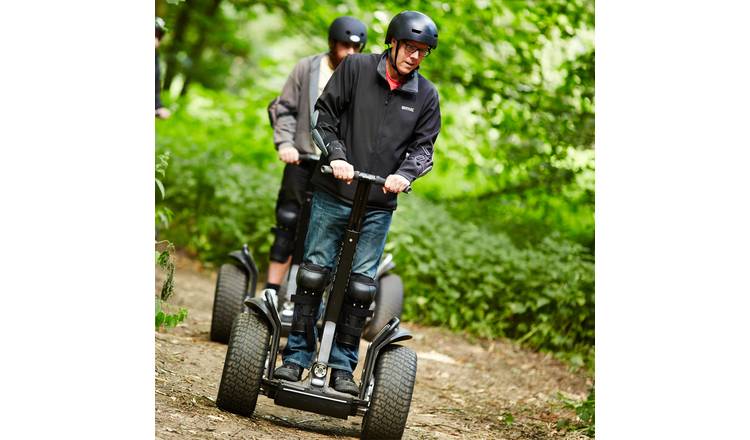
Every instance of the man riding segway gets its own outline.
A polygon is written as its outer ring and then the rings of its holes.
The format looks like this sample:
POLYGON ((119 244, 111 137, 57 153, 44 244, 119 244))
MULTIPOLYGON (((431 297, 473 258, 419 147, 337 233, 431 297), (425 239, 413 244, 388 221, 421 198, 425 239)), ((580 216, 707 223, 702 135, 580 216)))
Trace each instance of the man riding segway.
POLYGON ((275 370, 273 377, 298 382, 304 369, 310 368, 317 338, 315 323, 324 288, 328 283, 351 208, 354 191, 350 184, 356 170, 387 177, 381 192, 372 187, 369 197, 345 299, 328 365, 333 368, 331 384, 335 390, 353 395, 360 391, 351 374, 357 365, 359 339, 377 288, 374 278, 399 194, 417 178, 431 169, 433 146, 440 130, 439 98, 435 87, 418 72, 419 64, 438 45, 437 28, 429 17, 416 11, 405 11, 393 18, 387 30, 385 43, 390 46, 384 54, 351 55, 336 71, 314 107, 319 113, 316 127, 327 152, 334 179, 315 170, 311 181, 315 187, 309 228, 305 244, 304 261, 298 273, 292 329, 283 353, 283 365, 275 370))

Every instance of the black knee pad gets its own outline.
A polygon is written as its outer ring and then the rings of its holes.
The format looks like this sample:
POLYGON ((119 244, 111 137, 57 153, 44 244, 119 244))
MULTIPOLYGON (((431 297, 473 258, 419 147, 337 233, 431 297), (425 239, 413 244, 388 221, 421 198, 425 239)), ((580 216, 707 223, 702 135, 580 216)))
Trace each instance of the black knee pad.
POLYGON ((303 263, 300 267, 297 276, 297 292, 290 299, 295 303, 291 331, 296 332, 304 332, 308 343, 308 348, 314 349, 315 345, 314 338, 314 328, 318 310, 322 299, 322 295, 328 281, 330 270, 324 267, 309 263, 303 263))
POLYGON ((287 202, 280 205, 276 211, 277 226, 291 231, 295 230, 300 207, 299 208, 295 203, 287 202))
POLYGON ((287 202, 279 206, 276 212, 277 226, 271 229, 275 236, 274 242, 270 251, 270 260, 278 262, 285 262, 294 250, 296 226, 299 209, 296 204, 287 202))
POLYGON ((368 309, 375 297, 377 289, 377 284, 375 280, 366 276, 358 274, 352 274, 350 278, 346 296, 336 329, 336 340, 340 343, 355 347, 357 346, 367 317, 371 317, 373 313, 368 309))
POLYGON ((301 264, 297 274, 297 285, 301 288, 322 293, 329 281, 330 269, 308 262, 305 262, 301 264))
POLYGON ((368 307, 375 297, 377 289, 377 284, 375 280, 366 276, 358 274, 352 274, 350 278, 347 293, 348 298, 350 299, 352 303, 366 307, 368 307))

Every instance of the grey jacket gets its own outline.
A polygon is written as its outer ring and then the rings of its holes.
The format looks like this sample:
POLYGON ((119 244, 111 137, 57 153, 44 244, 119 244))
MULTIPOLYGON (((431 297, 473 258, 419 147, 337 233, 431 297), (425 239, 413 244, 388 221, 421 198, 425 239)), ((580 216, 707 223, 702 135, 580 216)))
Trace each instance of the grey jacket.
POLYGON ((320 154, 317 148, 313 145, 311 137, 311 117, 315 102, 317 98, 320 61, 326 54, 324 53, 303 58, 298 62, 289 76, 282 90, 277 109, 278 118, 274 129, 273 140, 277 151, 281 145, 287 143, 297 148, 300 153, 320 154))

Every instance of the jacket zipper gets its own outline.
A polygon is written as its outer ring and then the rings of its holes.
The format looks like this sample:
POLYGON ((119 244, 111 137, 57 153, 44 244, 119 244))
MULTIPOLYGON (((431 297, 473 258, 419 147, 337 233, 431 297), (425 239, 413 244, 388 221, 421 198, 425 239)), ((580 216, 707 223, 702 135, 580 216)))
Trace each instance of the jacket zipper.
POLYGON ((387 115, 387 108, 390 101, 394 94, 393 91, 389 90, 386 95, 384 106, 385 107, 383 111, 382 116, 379 121, 379 124, 377 130, 377 140, 375 146, 375 151, 379 151, 382 137, 381 132, 382 134, 382 129, 386 119, 387 115))
POLYGON ((393 92, 391 91, 389 91, 386 96, 385 102, 385 106, 388 106, 388 104, 390 100, 393 95, 393 92))

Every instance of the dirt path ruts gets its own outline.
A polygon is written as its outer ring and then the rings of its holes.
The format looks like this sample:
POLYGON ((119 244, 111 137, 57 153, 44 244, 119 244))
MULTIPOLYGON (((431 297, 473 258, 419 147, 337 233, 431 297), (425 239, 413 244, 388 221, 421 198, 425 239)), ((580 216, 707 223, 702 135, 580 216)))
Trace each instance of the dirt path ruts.
MULTIPOLYGON (((404 439, 589 439, 582 434, 556 429, 558 420, 573 417, 572 411, 562 408, 556 395, 560 391, 571 397, 583 398, 591 379, 582 373, 572 373, 562 364, 549 356, 521 349, 505 341, 476 340, 438 328, 421 326, 407 322, 402 325, 414 334, 414 339, 404 343, 418 353, 418 373, 411 408, 404 435, 404 439)), ((181 257, 177 259, 176 292, 170 303, 188 308, 188 321, 174 329, 155 333, 156 439, 303 439, 358 438, 362 419, 354 416, 344 420, 277 406, 265 396, 260 397, 253 417, 247 418, 219 410, 215 402, 227 346, 209 341, 215 274, 202 270, 197 262, 181 257)), ((363 342, 360 357, 363 361, 366 346, 363 342)), ((359 380, 359 368, 354 375, 359 380)))

